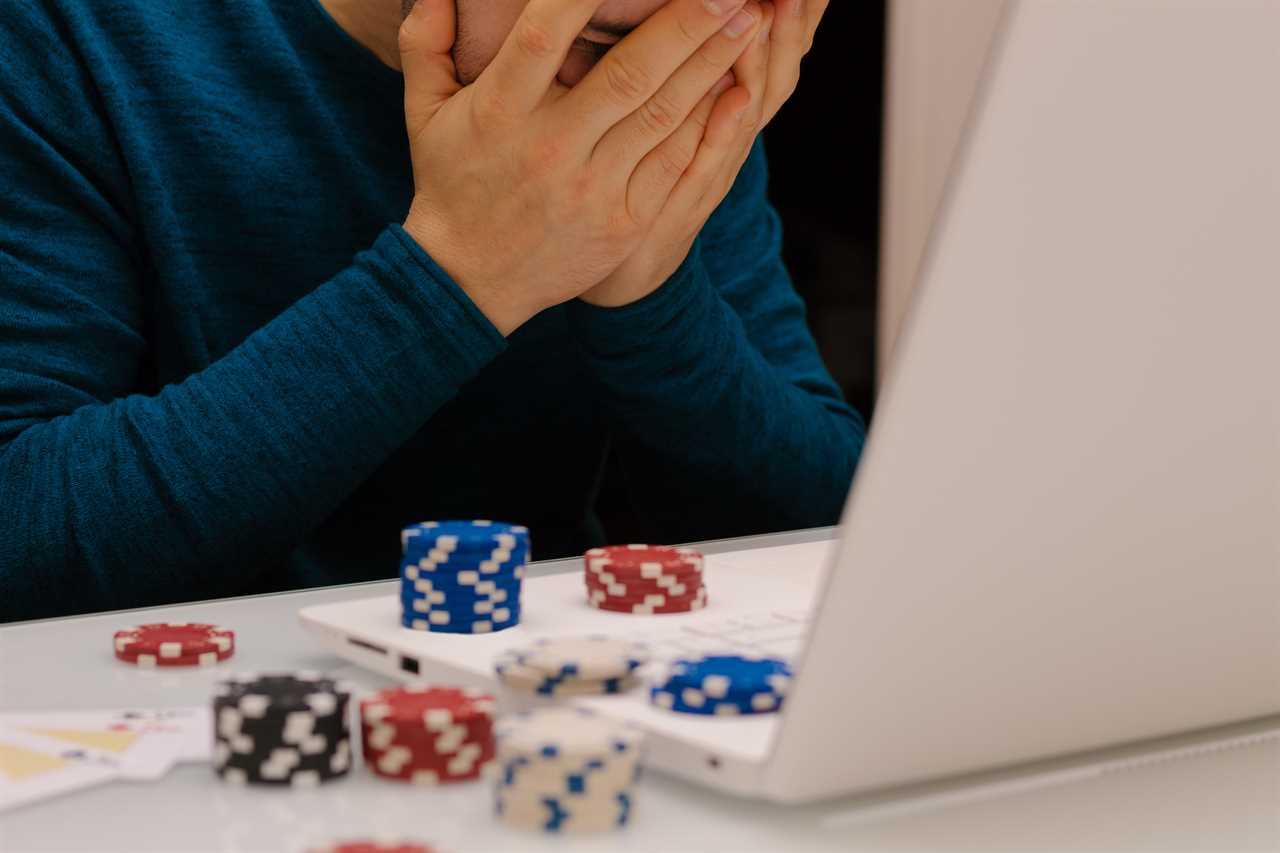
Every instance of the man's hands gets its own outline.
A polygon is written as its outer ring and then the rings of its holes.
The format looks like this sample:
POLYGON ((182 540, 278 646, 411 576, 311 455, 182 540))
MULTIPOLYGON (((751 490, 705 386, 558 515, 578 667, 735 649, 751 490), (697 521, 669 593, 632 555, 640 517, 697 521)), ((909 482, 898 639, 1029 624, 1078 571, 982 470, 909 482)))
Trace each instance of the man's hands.
MULTIPOLYGON (((693 183, 680 196, 704 196, 703 183, 727 170, 728 144, 702 146, 702 126, 732 82, 728 74, 760 27, 763 12, 754 0, 672 0, 606 55, 582 82, 570 90, 555 79, 571 46, 602 0, 531 0, 497 57, 471 87, 460 87, 451 57, 457 26, 453 0, 419 0, 399 33, 406 88, 405 110, 416 183, 416 195, 404 227, 454 279, 505 336, 543 309, 579 296, 608 277, 640 247, 681 183, 693 183)), ((720 105, 721 114, 742 108, 744 96, 738 89, 737 107, 720 105)))
MULTIPOLYGON (((601 306, 614 307, 634 302, 654 291, 673 274, 688 255, 697 236, 731 188, 757 136, 791 96, 799 83, 801 60, 811 51, 816 31, 828 6, 828 0, 766 0, 763 7, 765 18, 757 38, 733 66, 737 86, 723 95, 713 112, 710 106, 700 105, 694 120, 706 125, 701 154, 669 199, 643 244, 606 279, 582 296, 582 300, 601 306), (741 122, 734 117, 743 108, 741 122)), ((695 147, 700 143, 689 130, 690 135, 686 144, 695 147)))

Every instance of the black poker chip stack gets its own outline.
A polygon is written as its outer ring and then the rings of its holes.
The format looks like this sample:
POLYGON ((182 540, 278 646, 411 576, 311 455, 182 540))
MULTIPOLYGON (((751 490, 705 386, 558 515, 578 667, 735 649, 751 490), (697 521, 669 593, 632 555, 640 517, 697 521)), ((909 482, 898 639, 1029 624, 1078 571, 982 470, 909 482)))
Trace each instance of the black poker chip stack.
POLYGON ((240 784, 285 785, 299 787, 313 786, 348 774, 352 762, 349 717, 351 688, 315 673, 236 675, 219 683, 213 699, 214 769, 225 782, 240 784))

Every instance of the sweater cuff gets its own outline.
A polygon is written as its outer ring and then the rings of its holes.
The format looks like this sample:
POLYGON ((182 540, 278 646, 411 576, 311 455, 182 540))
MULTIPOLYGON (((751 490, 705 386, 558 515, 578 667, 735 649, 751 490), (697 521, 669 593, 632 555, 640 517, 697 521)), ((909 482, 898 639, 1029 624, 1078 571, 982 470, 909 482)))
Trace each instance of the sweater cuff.
POLYGON ((431 325, 449 341, 459 360, 473 371, 478 370, 507 348, 507 340, 463 290, 399 224, 391 224, 378 238, 373 247, 373 254, 384 259, 400 281, 409 286, 408 295, 423 307, 431 325))
POLYGON ((701 238, 699 238, 682 264, 671 277, 652 293, 635 302, 620 307, 600 307, 575 299, 569 306, 571 321, 581 341, 591 353, 603 356, 618 355, 638 350, 661 349, 661 340, 689 321, 705 299, 709 286, 701 255, 701 238))

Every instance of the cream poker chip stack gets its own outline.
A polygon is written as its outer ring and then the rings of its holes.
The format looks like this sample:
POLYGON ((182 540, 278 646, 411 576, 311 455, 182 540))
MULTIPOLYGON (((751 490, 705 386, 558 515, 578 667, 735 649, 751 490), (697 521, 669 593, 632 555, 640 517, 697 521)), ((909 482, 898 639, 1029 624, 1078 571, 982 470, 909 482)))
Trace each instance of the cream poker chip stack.
POLYGON ((606 831, 627 826, 635 805, 635 786, 640 774, 643 737, 639 731, 581 708, 552 708, 507 716, 496 727, 498 780, 495 789, 495 813, 501 821, 512 827, 549 833, 573 834, 606 831))

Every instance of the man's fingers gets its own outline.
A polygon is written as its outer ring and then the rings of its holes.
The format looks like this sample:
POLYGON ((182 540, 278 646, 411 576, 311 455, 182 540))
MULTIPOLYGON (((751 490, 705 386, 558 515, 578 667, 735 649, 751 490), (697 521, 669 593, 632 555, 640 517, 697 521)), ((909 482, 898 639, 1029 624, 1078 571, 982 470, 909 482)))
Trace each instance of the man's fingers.
POLYGON ((584 79, 556 104, 560 120, 582 127, 592 139, 599 140, 614 126, 643 106, 705 43, 729 24, 746 0, 673 0, 656 12, 632 33, 612 48, 584 79))
POLYGON ((696 221, 704 221, 721 199, 710 200, 718 179, 729 167, 731 160, 737 152, 741 126, 739 116, 744 115, 751 106, 744 87, 736 86, 718 98, 707 119, 707 125, 695 157, 671 191, 666 203, 674 210, 690 211, 696 221))
MULTIPOLYGON (((763 126, 768 93, 771 45, 771 31, 776 16, 773 3, 766 0, 761 6, 763 17, 756 39, 735 64, 734 73, 738 83, 748 91, 751 99, 744 118, 744 123, 749 131, 756 131, 763 126)), ((754 136, 753 132, 745 135, 754 136)))
POLYGON ((754 0, 749 1, 738 14, 748 16, 750 20, 739 23, 744 28, 726 27, 708 41, 647 101, 631 115, 609 130, 597 146, 593 158, 603 168, 628 176, 645 156, 679 128, 687 117, 716 82, 723 79, 750 44, 750 38, 762 16, 761 6, 754 0))
POLYGON ((411 137, 415 136, 459 89, 451 53, 456 35, 456 17, 453 0, 418 0, 400 28, 399 46, 405 82, 405 114, 411 137))
POLYGON ((543 102, 566 58, 573 43, 604 0, 530 0, 497 55, 477 80, 477 94, 482 106, 500 104, 503 111, 512 117, 529 114, 543 102))
POLYGON ((720 95, 734 86, 732 76, 727 73, 697 105, 678 130, 645 157, 634 170, 628 188, 628 210, 638 222, 652 222, 667 204, 672 191, 693 162, 703 142, 707 127, 720 95))

